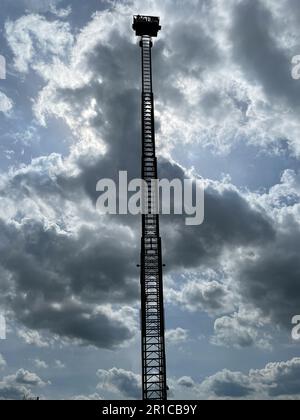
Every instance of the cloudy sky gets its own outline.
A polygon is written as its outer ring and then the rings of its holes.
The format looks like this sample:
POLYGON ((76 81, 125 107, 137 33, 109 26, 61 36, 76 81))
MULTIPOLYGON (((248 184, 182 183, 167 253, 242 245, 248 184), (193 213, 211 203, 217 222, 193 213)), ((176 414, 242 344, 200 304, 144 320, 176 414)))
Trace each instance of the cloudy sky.
POLYGON ((140 50, 131 27, 132 15, 137 13, 161 16, 163 29, 153 49, 159 171, 161 177, 184 178, 192 174, 205 179, 205 223, 200 227, 186 227, 182 217, 162 217, 162 232, 164 247, 166 308, 170 397, 180 399, 300 399, 300 343, 291 339, 292 317, 300 313, 300 120, 300 81, 292 78, 292 57, 300 54, 300 4, 298 0, 98 0, 0 0, 0 53, 7 61, 7 78, 0 83, 0 306, 7 323, 7 339, 0 341, 0 399, 21 399, 25 394, 50 399, 140 399, 139 283, 136 265, 139 260, 140 218, 101 216, 95 209, 97 181, 102 178, 115 178, 120 170, 127 170, 131 177, 138 177, 140 167, 140 50))

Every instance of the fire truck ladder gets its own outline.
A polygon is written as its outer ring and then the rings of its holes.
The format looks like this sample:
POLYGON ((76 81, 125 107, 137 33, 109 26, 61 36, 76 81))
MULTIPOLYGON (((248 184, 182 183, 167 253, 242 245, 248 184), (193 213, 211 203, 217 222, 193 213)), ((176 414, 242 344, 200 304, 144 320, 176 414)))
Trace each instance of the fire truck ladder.
POLYGON ((158 208, 158 192, 154 180, 158 179, 156 154, 155 149, 154 102, 152 87, 152 60, 151 56, 152 38, 160 28, 158 18, 137 16, 134 21, 134 28, 141 37, 142 65, 142 146, 143 153, 142 160, 142 178, 147 184, 147 188, 144 205, 147 210, 142 218, 141 263, 141 321, 142 343, 142 369, 143 399, 167 401, 166 361, 165 346, 165 326, 163 292, 162 255, 158 208))

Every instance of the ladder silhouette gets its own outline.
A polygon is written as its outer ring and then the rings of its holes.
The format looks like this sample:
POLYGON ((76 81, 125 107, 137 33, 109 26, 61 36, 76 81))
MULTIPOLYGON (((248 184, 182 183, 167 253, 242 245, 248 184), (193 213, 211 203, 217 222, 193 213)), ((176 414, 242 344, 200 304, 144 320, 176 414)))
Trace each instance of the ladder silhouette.
POLYGON ((155 145, 154 104, 152 85, 152 59, 151 55, 152 43, 152 36, 156 36, 161 27, 159 25, 159 18, 153 17, 135 16, 133 28, 141 39, 140 46, 142 50, 142 143, 143 150, 142 163, 142 178, 146 181, 147 189, 144 193, 144 207, 146 211, 142 218, 141 263, 141 315, 142 349, 142 368, 143 400, 167 400, 166 364, 164 307, 163 294, 162 253, 158 209, 158 193, 155 182, 158 178, 155 145))

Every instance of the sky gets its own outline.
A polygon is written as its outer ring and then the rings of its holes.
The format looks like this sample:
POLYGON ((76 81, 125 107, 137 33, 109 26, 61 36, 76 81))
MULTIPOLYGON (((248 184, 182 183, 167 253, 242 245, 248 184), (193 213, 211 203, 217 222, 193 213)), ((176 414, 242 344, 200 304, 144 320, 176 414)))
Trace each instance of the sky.
POLYGON ((6 340, 0 340, 0 399, 19 399, 36 396, 45 399, 139 399, 141 395, 139 311, 139 250, 141 230, 139 217, 129 216, 103 216, 96 211, 96 183, 103 178, 116 179, 118 171, 128 171, 130 178, 139 177, 141 148, 140 129, 140 48, 131 26, 134 13, 161 16, 162 31, 154 42, 153 59, 157 145, 160 178, 202 177, 205 184, 205 220, 201 226, 186 226, 182 217, 161 217, 161 225, 165 270, 167 361, 169 397, 173 399, 300 399, 300 342, 292 339, 292 318, 300 313, 300 170, 300 81, 292 78, 292 58, 300 53, 300 4, 298 0, 139 0, 108 1, 96 0, 0 0, 0 53, 6 60, 6 80, 0 80, 0 308, 7 325, 6 340))

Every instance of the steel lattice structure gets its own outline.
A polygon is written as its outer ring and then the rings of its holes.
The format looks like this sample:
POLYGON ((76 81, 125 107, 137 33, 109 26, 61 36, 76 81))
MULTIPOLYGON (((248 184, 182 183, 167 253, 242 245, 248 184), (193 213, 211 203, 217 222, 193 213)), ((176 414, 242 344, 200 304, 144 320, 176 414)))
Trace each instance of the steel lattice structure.
POLYGON ((162 254, 158 210, 158 193, 152 181, 158 179, 155 143, 154 108, 154 102, 152 86, 152 60, 151 56, 152 42, 152 37, 156 37, 161 28, 158 17, 135 16, 133 27, 137 36, 141 36, 142 65, 142 177, 146 182, 148 187, 145 204, 147 212, 142 217, 141 264, 141 315, 142 349, 142 368, 143 400, 167 400, 166 364, 165 343, 165 329, 163 291, 162 254))

